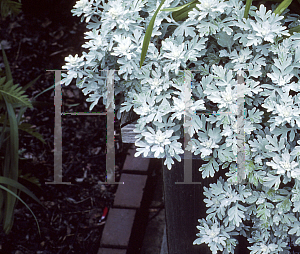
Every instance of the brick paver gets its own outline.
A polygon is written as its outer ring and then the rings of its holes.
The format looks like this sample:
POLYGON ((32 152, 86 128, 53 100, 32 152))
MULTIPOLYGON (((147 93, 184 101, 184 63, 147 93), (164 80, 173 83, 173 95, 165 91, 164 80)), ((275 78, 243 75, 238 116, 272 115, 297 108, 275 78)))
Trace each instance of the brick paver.
POLYGON ((142 199, 145 186, 146 185, 147 175, 141 175, 127 174, 123 173, 121 176, 120 182, 124 182, 124 184, 118 186, 118 187, 114 201, 114 207, 135 208, 139 208, 142 199))
POLYGON ((128 245, 135 216, 136 212, 134 209, 125 209, 111 208, 109 211, 106 223, 103 231, 101 240, 100 245, 102 247, 121 247, 126 248, 128 245))
POLYGON ((98 252, 98 254, 126 254, 126 250, 124 249, 118 249, 104 248, 100 248, 98 252))
POLYGON ((134 221, 135 220, 136 210, 140 208, 141 203, 147 179, 147 173, 150 161, 150 158, 134 157, 134 153, 136 152, 136 148, 134 146, 128 150, 129 154, 126 158, 121 176, 120 182, 124 182, 125 184, 119 185, 115 196, 113 208, 110 209, 107 218, 105 226, 103 231, 98 254, 126 254, 134 221))
POLYGON ((123 166, 123 171, 127 171, 127 170, 139 172, 147 172, 150 161, 150 159, 141 157, 142 155, 138 157, 134 157, 135 151, 136 153, 136 149, 134 146, 133 148, 128 150, 129 155, 127 155, 126 159, 123 166))

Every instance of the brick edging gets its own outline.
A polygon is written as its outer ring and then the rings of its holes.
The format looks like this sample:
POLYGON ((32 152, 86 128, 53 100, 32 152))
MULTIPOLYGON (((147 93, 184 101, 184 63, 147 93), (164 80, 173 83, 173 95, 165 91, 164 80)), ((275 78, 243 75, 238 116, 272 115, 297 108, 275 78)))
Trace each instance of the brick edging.
POLYGON ((124 184, 118 186, 113 206, 108 213, 106 222, 103 231, 100 243, 98 254, 126 254, 133 226, 138 209, 140 208, 143 195, 147 180, 147 175, 149 168, 150 158, 134 157, 136 150, 134 144, 128 151, 129 153, 126 157, 123 167, 120 182, 124 182, 124 184))

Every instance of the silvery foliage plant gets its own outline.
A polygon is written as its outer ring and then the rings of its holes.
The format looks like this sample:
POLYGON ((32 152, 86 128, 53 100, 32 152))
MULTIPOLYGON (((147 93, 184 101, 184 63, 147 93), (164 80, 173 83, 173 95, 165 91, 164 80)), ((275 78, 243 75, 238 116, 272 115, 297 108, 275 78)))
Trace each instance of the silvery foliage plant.
MULTIPOLYGON (((251 6, 248 19, 243 18, 245 6, 241 0, 202 0, 188 15, 186 21, 176 22, 168 12, 159 12, 156 18, 152 34, 155 38, 150 43, 143 67, 139 68, 139 62, 146 28, 159 4, 159 1, 119 0, 105 2, 101 0, 79 0, 71 11, 87 23, 86 43, 82 46, 88 50, 80 56, 67 56, 63 84, 68 85, 75 77, 77 86, 82 89, 85 95, 89 94, 87 101, 92 102, 90 110, 96 105, 102 96, 105 105, 107 92, 105 74, 102 70, 115 69, 115 94, 122 94, 124 99, 121 106, 116 105, 117 115, 120 120, 121 112, 132 109, 140 116, 135 130, 137 151, 136 156, 153 154, 157 158, 164 158, 164 164, 170 169, 174 163, 173 158, 181 161, 179 154, 184 153, 180 140, 183 136, 184 115, 190 114, 191 120, 185 124, 191 137, 191 141, 186 149, 201 157, 206 163, 200 168, 203 178, 212 177, 216 171, 228 169, 227 180, 220 179, 208 188, 204 187, 205 201, 208 210, 206 219, 199 220, 199 232, 194 244, 207 243, 212 252, 233 253, 237 242, 235 235, 244 235, 251 244, 251 253, 289 253, 289 238, 295 246, 300 244, 300 167, 299 163, 300 151, 300 85, 299 81, 300 53, 300 33, 289 34, 288 29, 298 25, 298 15, 289 14, 287 9, 280 15, 276 15, 264 6, 251 6), (235 114, 194 114, 194 112, 235 112, 239 95, 237 75, 242 75, 244 82, 245 116, 244 120, 245 168, 246 181, 241 184, 235 184, 236 174, 236 130, 237 120, 235 114), (186 103, 184 97, 184 69, 189 69, 189 63, 194 63, 197 72, 193 72, 192 99, 186 103)), ((164 2, 162 8, 174 7, 187 2, 177 0, 164 2)))

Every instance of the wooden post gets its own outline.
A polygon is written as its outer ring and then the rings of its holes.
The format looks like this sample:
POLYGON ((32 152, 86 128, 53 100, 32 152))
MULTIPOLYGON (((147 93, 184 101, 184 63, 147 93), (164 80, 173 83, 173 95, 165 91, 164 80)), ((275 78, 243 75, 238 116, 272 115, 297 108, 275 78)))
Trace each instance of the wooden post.
MULTIPOLYGON (((219 171, 215 173, 214 177, 202 179, 202 173, 197 170, 201 167, 201 165, 208 163, 198 158, 196 160, 194 155, 192 167, 193 172, 193 182, 201 182, 201 184, 174 184, 177 182, 183 182, 184 178, 184 162, 182 158, 181 163, 174 159, 174 164, 170 171, 163 163, 163 159, 161 159, 163 172, 165 208, 166 218, 167 243, 168 247, 168 254, 180 254, 184 253, 193 254, 210 254, 212 253, 207 244, 193 245, 193 241, 197 238, 196 234, 200 231, 195 227, 199 225, 198 219, 206 218, 207 214, 206 212, 207 208, 204 200, 206 197, 203 193, 203 186, 209 188, 209 184, 216 183, 220 176, 224 179, 228 178, 224 175, 229 169, 219 167, 219 171)), ((251 252, 246 248, 250 245, 245 237, 241 236, 233 236, 239 241, 233 253, 242 254, 251 252)))
POLYGON ((199 225, 198 219, 206 217, 206 209, 205 204, 203 201, 204 196, 203 193, 203 186, 208 186, 208 179, 203 180, 201 174, 197 169, 203 164, 203 160, 193 160, 192 170, 193 169, 194 182, 201 182, 204 184, 175 184, 175 182, 182 182, 184 177, 184 172, 183 167, 184 161, 179 162, 174 160, 175 163, 170 171, 164 164, 163 166, 164 195, 165 199, 166 223, 168 250, 168 254, 181 254, 185 253, 192 254, 210 254, 211 252, 208 246, 204 244, 200 245, 193 245, 193 241, 197 238, 195 234, 200 232, 195 226, 199 225))

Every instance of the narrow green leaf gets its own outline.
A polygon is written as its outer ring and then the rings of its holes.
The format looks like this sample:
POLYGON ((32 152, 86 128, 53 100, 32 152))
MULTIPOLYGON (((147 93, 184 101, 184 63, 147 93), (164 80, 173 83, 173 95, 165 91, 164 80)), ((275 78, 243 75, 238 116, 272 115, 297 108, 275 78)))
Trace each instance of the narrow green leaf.
POLYGON ((167 11, 176 12, 186 7, 195 2, 198 2, 198 0, 194 0, 190 2, 181 6, 179 6, 171 8, 167 8, 160 10, 163 11, 167 11))
POLYGON ((4 190, 0 190, 0 223, 3 219, 3 213, 2 213, 4 202, 4 190))
MULTIPOLYGON (((41 185, 41 183, 40 183, 38 178, 29 173, 25 174, 22 173, 22 170, 19 174, 19 179, 21 179, 29 183, 33 184, 38 187, 42 190, 41 185)), ((27 160, 29 159, 25 158, 23 159, 27 160)))
MULTIPOLYGON (((291 34, 291 35, 296 32, 300 32, 300 25, 297 26, 292 28, 288 30, 289 34, 291 34)), ((276 40, 276 42, 280 42, 284 39, 288 38, 290 36, 280 36, 282 37, 278 37, 276 40)))
POLYGON ((20 122, 23 115, 27 109, 27 107, 21 107, 21 108, 18 114, 17 121, 18 127, 20 124, 20 122))
MULTIPOLYGON (((81 104, 79 103, 73 104, 69 104, 65 103, 64 105, 71 107, 77 106, 81 104)), ((53 106, 52 103, 51 105, 53 106)))
POLYGON ((284 10, 292 3, 292 0, 284 0, 284 1, 280 3, 276 9, 275 8, 274 14, 281 15, 284 10))
POLYGON ((244 18, 246 18, 247 19, 249 14, 250 8, 252 4, 252 0, 246 0, 246 5, 244 13, 244 18))
POLYGON ((14 16, 20 13, 22 4, 21 4, 19 0, 19 3, 11 0, 2 0, 1 2, 0 0, 1 6, 0 10, 1 12, 1 16, 4 20, 8 15, 14 16))
POLYGON ((281 0, 264 0, 265 2, 269 2, 280 3, 283 1, 281 0))
POLYGON ((196 6, 196 5, 200 3, 197 1, 193 1, 195 2, 191 2, 189 5, 178 11, 176 11, 172 13, 172 18, 173 16, 174 20, 177 20, 180 21, 176 18, 179 16, 183 14, 184 13, 188 12, 194 8, 196 7, 198 9, 196 6))
POLYGON ((16 116, 14 111, 11 105, 7 102, 5 96, 4 99, 6 103, 9 121, 10 131, 10 150, 12 158, 11 159, 11 166, 13 170, 11 170, 11 173, 12 179, 17 180, 18 176, 18 153, 19 145, 18 126, 16 116))
MULTIPOLYGON (((16 116, 14 111, 10 103, 6 100, 5 96, 3 97, 5 101, 8 114, 10 129, 10 137, 9 148, 10 148, 9 152, 10 158, 8 166, 9 174, 8 176, 12 179, 16 181, 17 181, 18 177, 18 165, 19 157, 18 153, 19 145, 18 128, 16 116)), ((13 220, 13 212, 16 200, 14 196, 12 197, 7 199, 7 204, 5 207, 5 213, 4 228, 9 228, 13 220)), ((17 189, 13 187, 12 186, 11 191, 15 193, 17 189)))
MULTIPOLYGON (((13 109, 24 107, 24 103, 17 103, 19 102, 15 103, 10 102, 12 107, 13 107, 13 109)), ((3 105, 2 103, 1 105, 3 105)), ((4 104, 5 106, 5 103, 4 104)))
POLYGON ((142 48, 140 63, 140 68, 141 68, 143 63, 145 59, 145 58, 148 48, 150 42, 151 36, 152 33, 155 20, 156 17, 162 5, 164 4, 165 0, 162 0, 158 8, 155 12, 152 18, 151 19, 147 29, 145 35, 142 48))
POLYGON ((0 176, 0 184, 4 184, 9 185, 20 190, 21 191, 25 193, 33 199, 42 206, 44 207, 42 203, 40 201, 30 190, 20 183, 19 182, 9 178, 0 176))
POLYGON ((174 19, 177 23, 177 21, 182 21, 186 18, 188 17, 188 13, 196 7, 197 9, 196 5, 197 3, 193 4, 190 5, 190 6, 185 9, 184 10, 184 11, 180 13, 180 15, 175 16, 172 14, 174 19))
MULTIPOLYGON (((9 139, 9 136, 3 138, 3 140, 0 141, 2 142, 3 145, 9 139), (3 142, 2 141, 3 141, 3 142)), ((6 127, 7 129, 5 129, 5 131, 9 131, 9 127, 6 127)), ((2 128, 0 129, 2 131, 2 128)))
POLYGON ((6 113, 4 116, 3 114, 0 118, 0 122, 2 123, 3 121, 3 127, 1 131, 0 140, 0 150, 5 141, 5 135, 7 126, 7 122, 8 120, 6 116, 6 113))
MULTIPOLYGON (((29 210, 34 217, 35 221, 36 221, 39 233, 40 237, 41 235, 39 224, 36 217, 33 212, 27 204, 16 194, 7 188, 1 185, 0 184, 0 188, 6 191, 16 198, 20 200, 29 210)), ((4 233, 8 234, 9 233, 7 229, 8 229, 6 226, 6 232, 4 233)))
POLYGON ((24 87, 23 86, 21 90, 25 91, 34 84, 35 84, 37 80, 42 76, 40 74, 38 77, 31 81, 26 85, 24 87))
POLYGON ((35 137, 41 141, 42 143, 46 144, 46 143, 42 136, 39 132, 34 131, 31 127, 32 127, 32 125, 28 123, 22 123, 19 125, 19 129, 26 132, 31 135, 35 137))
POLYGON ((6 79, 6 77, 2 77, 0 80, 0 85, 3 85, 6 79))
POLYGON ((294 27, 290 29, 289 28, 289 33, 292 34, 296 32, 300 32, 300 25, 299 25, 295 27, 294 27))
POLYGON ((9 64, 4 50, 2 46, 1 45, 2 50, 4 65, 5 65, 5 69, 7 81, 8 81, 12 80, 12 76, 9 64))
POLYGON ((39 96, 44 93, 52 89, 54 90, 54 86, 56 85, 51 85, 50 87, 46 88, 46 89, 35 96, 33 97, 33 101, 34 100, 39 96))
MULTIPOLYGON (((9 172, 10 159, 11 155, 10 154, 10 143, 8 142, 5 142, 6 146, 4 160, 3 172, 3 176, 9 177, 10 176, 9 174, 10 170, 9 172)), ((8 138, 7 140, 9 141, 10 135, 9 137, 9 133, 6 133, 6 137, 4 138, 8 138)))

